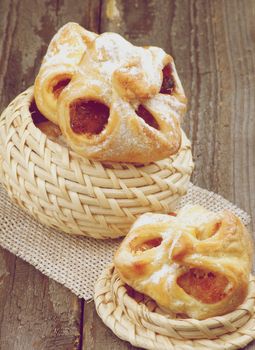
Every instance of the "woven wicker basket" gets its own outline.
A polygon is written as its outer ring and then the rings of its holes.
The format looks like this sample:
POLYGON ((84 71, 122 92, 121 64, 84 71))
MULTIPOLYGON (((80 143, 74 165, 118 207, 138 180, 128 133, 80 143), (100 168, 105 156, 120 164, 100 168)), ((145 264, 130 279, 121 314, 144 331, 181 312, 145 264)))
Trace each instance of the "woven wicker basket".
POLYGON ((39 221, 54 228, 68 233, 99 238, 114 238, 125 235, 133 222, 141 214, 148 211, 166 213, 175 209, 181 196, 186 193, 193 167, 190 143, 183 132, 183 140, 181 150, 174 156, 164 160, 141 166, 136 166, 132 164, 108 163, 93 161, 80 157, 67 147, 52 141, 35 126, 32 120, 29 108, 33 98, 33 86, 15 98, 2 114, 0 124, 0 154, 2 159, 1 176, 4 185, 13 201, 28 212, 39 221))
POLYGON ((157 306, 157 304, 151 299, 135 292, 130 293, 126 286, 120 279, 112 264, 102 273, 95 286, 95 303, 98 314, 106 325, 120 338, 128 341, 133 345, 146 349, 161 350, 189 350, 193 349, 206 350, 232 350, 241 348, 245 346, 255 338, 255 317, 254 313, 255 297, 255 278, 251 276, 248 295, 243 304, 239 306, 236 310, 223 316, 215 317, 200 321, 193 319, 176 319, 174 315, 167 314, 157 306))

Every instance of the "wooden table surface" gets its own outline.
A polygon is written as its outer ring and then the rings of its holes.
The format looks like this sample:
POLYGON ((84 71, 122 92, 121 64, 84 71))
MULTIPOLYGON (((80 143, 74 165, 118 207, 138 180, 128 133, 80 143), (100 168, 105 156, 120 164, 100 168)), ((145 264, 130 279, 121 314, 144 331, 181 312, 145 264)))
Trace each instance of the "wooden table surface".
MULTIPOLYGON (((0 0, 0 106, 1 110, 20 92, 32 84, 50 39, 60 26, 69 21, 75 21, 95 32, 116 31, 134 43, 140 45, 152 44, 162 47, 175 58, 177 68, 189 100, 189 111, 184 121, 184 127, 193 144, 193 153, 196 166, 193 176, 194 183, 221 194, 249 212, 255 219, 255 35, 255 0, 152 0, 148 1, 122 0, 113 1, 83 0, 57 0, 53 1, 25 0, 0 0)), ((93 303, 87 303, 79 299, 67 289, 43 275, 30 265, 4 250, 0 248, 0 350, 69 350, 73 349, 88 350, 114 350, 135 349, 132 346, 116 338, 102 323, 96 314, 93 303)), ((246 349, 255 349, 255 345, 249 345, 246 349)))

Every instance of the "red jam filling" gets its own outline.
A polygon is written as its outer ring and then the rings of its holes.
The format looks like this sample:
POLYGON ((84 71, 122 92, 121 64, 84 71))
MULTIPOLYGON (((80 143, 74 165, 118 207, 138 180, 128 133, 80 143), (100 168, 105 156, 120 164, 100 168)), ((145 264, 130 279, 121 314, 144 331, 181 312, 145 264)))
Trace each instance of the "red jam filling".
POLYGON ((160 91, 160 93, 165 94, 170 94, 170 96, 173 92, 175 87, 174 77, 173 79, 172 72, 172 68, 170 64, 163 68, 163 80, 162 85, 160 91))
POLYGON ((81 99, 79 99, 70 104, 70 124, 73 131, 78 134, 98 135, 102 132, 108 122, 109 116, 109 108, 105 105, 99 102, 95 101, 88 101, 81 99))
POLYGON ((145 123, 158 130, 159 130, 159 125, 158 123, 150 112, 145 108, 141 105, 139 105, 138 109, 136 111, 137 115, 142 118, 145 122, 145 123))
POLYGON ((226 297, 226 288, 228 284, 228 280, 225 276, 218 273, 196 268, 192 268, 187 272, 180 276, 177 280, 178 285, 188 294, 201 301, 204 303, 211 304, 216 303, 220 301, 226 297))
POLYGON ((58 98, 63 89, 68 85, 71 80, 72 79, 67 78, 65 79, 60 80, 57 82, 58 83, 53 86, 52 91, 55 97, 58 98))

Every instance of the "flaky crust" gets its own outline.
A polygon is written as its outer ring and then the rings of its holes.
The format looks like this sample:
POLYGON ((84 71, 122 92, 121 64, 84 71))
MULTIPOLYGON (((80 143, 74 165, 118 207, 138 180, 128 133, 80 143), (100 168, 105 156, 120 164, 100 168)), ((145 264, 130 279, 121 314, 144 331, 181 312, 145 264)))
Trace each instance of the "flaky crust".
POLYGON ((55 34, 50 43, 35 81, 34 94, 37 106, 41 113, 48 119, 58 125, 57 114, 57 101, 62 90, 72 78, 83 55, 90 43, 96 38, 97 34, 90 32, 86 30, 76 23, 69 22, 65 25, 55 34))
MULTIPOLYGON (((182 86, 178 77, 172 57, 166 54, 162 49, 155 47, 136 47, 117 34, 111 33, 105 33, 98 36, 88 48, 81 61, 78 69, 68 86, 64 89, 59 98, 58 112, 60 128, 71 146, 76 152, 88 158, 111 161, 145 163, 165 158, 177 152, 181 143, 180 119, 186 110, 186 100, 182 86), (104 117, 105 123, 101 129, 95 133, 76 131, 72 123, 72 113, 77 113, 77 109, 73 107, 84 103, 79 110, 85 109, 89 100, 104 105, 109 111, 109 115, 104 117), (162 69, 169 66, 173 87, 166 86, 171 93, 160 93, 163 77, 162 69), (152 119, 151 123, 145 120, 147 116, 152 119)), ((82 117, 75 114, 75 120, 76 124, 82 123, 82 117)), ((97 114, 94 119, 99 120, 97 114)), ((90 129, 96 129, 93 125, 90 129)))
POLYGON ((137 220, 115 254, 114 263, 121 278, 134 289, 151 297, 162 307, 175 313, 198 319, 202 319, 225 314, 234 310, 246 298, 252 258, 252 243, 249 233, 239 219, 233 214, 226 210, 216 214, 198 206, 186 206, 178 212, 177 217, 158 214, 144 214, 137 220))

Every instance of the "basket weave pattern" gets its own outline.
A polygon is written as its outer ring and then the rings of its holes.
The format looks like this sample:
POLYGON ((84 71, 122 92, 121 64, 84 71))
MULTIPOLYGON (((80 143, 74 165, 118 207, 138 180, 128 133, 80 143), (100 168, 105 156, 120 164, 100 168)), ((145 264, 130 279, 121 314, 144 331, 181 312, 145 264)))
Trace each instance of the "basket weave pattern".
POLYGON ((136 166, 132 164, 106 163, 90 160, 80 157, 67 147, 51 140, 34 125, 28 108, 33 98, 33 86, 15 98, 1 115, 0 128, 0 152, 2 160, 1 177, 4 185, 13 201, 32 215, 40 222, 68 233, 90 236, 97 238, 113 238, 125 235, 131 225, 139 215, 148 211, 165 213, 174 210, 179 201, 180 197, 186 193, 193 167, 190 143, 183 132, 182 146, 178 154, 170 158, 142 166, 136 166))
POLYGON ((153 300, 138 293, 131 296, 127 289, 126 285, 121 281, 112 264, 109 268, 104 271, 95 286, 95 303, 98 314, 106 325, 120 338, 128 341, 132 344, 147 349, 170 349, 187 350, 195 348, 203 350, 208 349, 230 350, 238 349, 245 346, 255 338, 255 321, 254 316, 255 294, 255 279, 251 276, 249 287, 249 292, 247 297, 243 304, 239 306, 236 310, 223 316, 215 317, 204 320, 186 319, 177 319, 172 315, 167 314, 157 306, 153 300))

